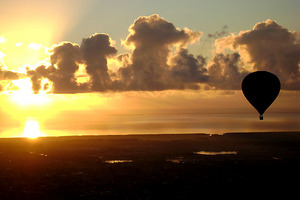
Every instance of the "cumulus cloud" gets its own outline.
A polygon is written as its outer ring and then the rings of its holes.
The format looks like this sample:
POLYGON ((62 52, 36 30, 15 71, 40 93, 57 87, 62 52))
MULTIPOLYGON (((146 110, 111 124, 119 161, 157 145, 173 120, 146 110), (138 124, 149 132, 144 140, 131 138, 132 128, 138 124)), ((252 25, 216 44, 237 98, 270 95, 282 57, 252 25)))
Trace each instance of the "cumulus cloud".
MULTIPOLYGON (((20 73, 8 70, 7 69, 2 59, 1 58, 1 51, 0 54, 0 81, 3 80, 14 80, 19 79, 19 76, 23 76, 20 73)), ((3 53, 4 56, 3 57, 6 55, 3 53)))
POLYGON ((200 55, 196 57, 194 57, 194 55, 188 53, 187 49, 180 49, 180 50, 177 55, 173 57, 172 62, 171 78, 173 79, 178 86, 175 88, 186 89, 199 89, 199 87, 198 83, 204 83, 208 81, 207 69, 205 68, 206 62, 206 58, 200 55))
POLYGON ((216 44, 217 50, 221 51, 227 48, 238 51, 241 56, 247 63, 252 65, 252 70, 265 70, 276 74, 280 79, 282 83, 283 89, 291 90, 300 89, 300 74, 299 70, 300 58, 300 41, 296 32, 292 32, 284 28, 274 21, 268 19, 267 21, 256 24, 252 30, 247 31, 243 31, 236 35, 234 34, 227 37, 216 40, 216 44))
POLYGON ((93 92, 91 91, 153 91, 171 89, 199 89, 198 84, 207 81, 205 65, 206 59, 201 56, 195 57, 187 52, 186 48, 188 44, 192 43, 200 39, 202 33, 189 30, 188 28, 181 29, 177 28, 171 23, 162 18, 157 15, 153 15, 148 17, 139 17, 129 28, 130 33, 124 43, 128 47, 132 47, 132 53, 119 55, 114 58, 121 64, 118 69, 113 72, 108 68, 108 63, 107 59, 116 55, 117 49, 112 46, 112 41, 107 34, 95 34, 87 38, 83 39, 80 46, 72 43, 62 43, 52 48, 51 52, 50 61, 50 67, 40 66, 34 70, 28 70, 28 74, 31 78, 33 90, 37 93, 42 89, 42 81, 45 77, 52 82, 53 93, 93 92), (86 74, 91 79, 86 83, 78 83, 75 74, 79 70, 79 65, 85 65, 86 74))
POLYGON ((66 42, 53 47, 50 51, 51 54, 50 59, 51 66, 47 67, 42 65, 38 67, 34 70, 28 70, 28 74, 31 78, 33 91, 36 93, 42 88, 42 79, 45 78, 49 79, 53 84, 53 93, 68 93, 79 92, 84 86, 77 84, 75 76, 75 72, 79 69, 79 65, 82 61, 82 57, 80 49, 78 45, 66 42))
POLYGON ((19 73, 11 71, 9 71, 3 70, 5 71, 1 71, 0 73, 3 74, 3 79, 8 80, 15 80, 19 79, 19 73))
POLYGON ((117 49, 113 46, 113 42, 107 34, 95 34, 82 40, 80 45, 65 42, 53 47, 50 52, 50 66, 40 66, 33 70, 28 70, 28 74, 31 78, 33 89, 35 93, 49 88, 51 83, 52 93, 71 93, 101 91, 156 91, 172 89, 200 89, 200 84, 207 85, 206 89, 239 90, 243 78, 252 71, 259 70, 265 70, 275 73, 281 80, 284 89, 292 90, 300 89, 300 75, 299 71, 300 55, 300 38, 298 33, 289 31, 273 21, 269 20, 256 24, 252 30, 242 31, 238 34, 232 34, 226 37, 222 37, 228 33, 226 25, 221 31, 207 36, 215 40, 215 52, 211 59, 189 53, 187 48, 189 44, 199 41, 202 33, 190 30, 188 28, 180 29, 170 22, 157 15, 145 17, 138 17, 129 28, 129 34, 123 44, 133 52, 117 55, 117 49), (78 77, 87 78, 85 82, 78 81, 78 77), (109 63, 114 63, 115 67, 109 68, 109 63), (85 74, 78 75, 78 71, 84 71, 85 74), (46 85, 44 79, 50 80, 46 85), (234 51, 230 53, 227 49, 234 51), (85 70, 80 70, 83 66, 85 70))
POLYGON ((50 50, 51 55, 50 60, 51 65, 47 67, 42 65, 33 70, 28 70, 27 73, 31 78, 33 92, 38 93, 42 88, 42 81, 45 77, 52 82, 53 93, 72 93, 94 91, 102 91, 109 88, 108 87, 110 80, 108 72, 106 57, 116 53, 116 49, 110 45, 110 38, 105 34, 96 34, 88 38, 82 40, 81 46, 67 42, 56 45, 50 50), (86 64, 86 71, 91 78, 90 82, 84 83, 78 83, 77 80, 76 73, 79 69, 80 64, 86 64))
POLYGON ((2 86, 3 82, 5 83, 4 85, 7 85, 7 82, 10 82, 12 80, 16 80, 20 78, 20 77, 24 77, 24 75, 17 72, 11 71, 4 69, 4 66, 0 64, 0 91, 2 91, 4 87, 2 86))
POLYGON ((249 72, 241 67, 242 65, 240 60, 240 56, 238 53, 228 54, 219 53, 214 56, 208 66, 208 74, 209 78, 208 85, 216 89, 231 90, 237 90, 241 88, 241 83, 243 79, 249 72))
POLYGON ((107 62, 107 58, 117 53, 117 49, 111 45, 111 40, 108 35, 104 34, 95 34, 88 38, 82 40, 80 48, 81 52, 82 52, 83 58, 86 64, 86 72, 90 75, 92 84, 92 91, 104 91, 108 89, 111 83, 111 79, 108 71, 107 62))
POLYGON ((173 63, 178 66, 172 66, 168 64, 168 59, 171 55, 171 48, 176 46, 181 49, 185 48, 187 44, 191 43, 200 39, 201 33, 192 31, 186 28, 183 30, 178 29, 171 23, 162 18, 157 15, 153 15, 149 17, 139 17, 130 28, 130 33, 125 42, 126 45, 134 48, 131 58, 131 64, 120 69, 122 76, 122 80, 126 90, 148 90, 152 91, 156 90, 175 89, 182 89, 182 85, 186 83, 191 84, 191 80, 187 81, 184 77, 180 78, 180 76, 185 76, 183 69, 179 70, 180 60, 182 60, 184 55, 183 55, 186 50, 178 51, 180 52, 177 58, 177 64, 175 60, 173 63), (182 81, 178 84, 173 78, 177 77, 176 81, 182 81), (176 68, 178 69, 176 74, 176 68))

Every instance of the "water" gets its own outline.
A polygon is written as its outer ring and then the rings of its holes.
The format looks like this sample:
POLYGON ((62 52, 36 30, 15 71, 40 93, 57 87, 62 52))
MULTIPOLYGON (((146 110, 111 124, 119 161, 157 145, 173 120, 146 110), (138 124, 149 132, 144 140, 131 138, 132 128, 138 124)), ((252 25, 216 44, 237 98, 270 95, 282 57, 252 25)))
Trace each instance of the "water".
MULTIPOLYGON (((49 127, 47 121, 39 124, 41 128, 40 133, 41 136, 58 136, 81 135, 116 135, 139 134, 168 134, 195 133, 222 134, 228 132, 246 132, 269 131, 300 131, 300 114, 296 113, 272 113, 268 114, 265 114, 264 119, 260 121, 257 114, 160 114, 112 115, 107 115, 99 117, 81 119, 73 117, 70 124, 65 123, 63 127, 57 127, 53 126, 49 127)), ((24 136, 24 127, 19 127, 19 128, 3 130, 3 128, 0 136, 3 137, 24 136)))
POLYGON ((124 163, 130 163, 134 161, 131 160, 108 160, 103 162, 111 164, 124 163))
POLYGON ((265 120, 259 120, 258 114, 175 114, 164 115, 160 114, 142 115, 124 115, 106 116, 100 119, 96 119, 85 123, 78 130, 64 130, 64 133, 84 135, 87 134, 115 135, 124 134, 169 134, 192 133, 222 134, 226 132, 245 132, 268 131, 295 131, 300 130, 300 114, 275 114, 277 113, 265 115, 265 120))
POLYGON ((218 152, 212 151, 201 151, 197 152, 194 152, 194 154, 199 155, 206 155, 210 156, 221 155, 237 155, 237 151, 222 151, 218 152))

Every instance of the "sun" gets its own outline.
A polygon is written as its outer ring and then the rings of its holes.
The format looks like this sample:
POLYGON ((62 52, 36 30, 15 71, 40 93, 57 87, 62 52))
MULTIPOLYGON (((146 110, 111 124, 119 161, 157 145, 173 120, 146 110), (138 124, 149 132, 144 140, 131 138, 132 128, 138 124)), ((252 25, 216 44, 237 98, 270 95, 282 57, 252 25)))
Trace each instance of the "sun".
POLYGON ((40 128, 39 124, 37 120, 27 120, 25 124, 25 125, 23 133, 23 137, 29 138, 31 139, 35 139, 41 136, 40 128))

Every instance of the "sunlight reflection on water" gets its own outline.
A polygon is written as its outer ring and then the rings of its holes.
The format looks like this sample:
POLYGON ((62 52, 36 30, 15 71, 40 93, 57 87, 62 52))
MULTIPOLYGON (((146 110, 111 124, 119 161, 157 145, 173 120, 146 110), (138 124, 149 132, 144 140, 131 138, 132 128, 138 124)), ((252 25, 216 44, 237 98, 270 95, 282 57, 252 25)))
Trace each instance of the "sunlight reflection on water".
POLYGON ((177 164, 185 162, 183 161, 183 157, 178 157, 176 158, 170 159, 166 159, 167 163, 168 162, 176 163, 177 164))
MULTIPOLYGON (((296 131, 300 130, 300 114, 290 113, 281 114, 277 113, 267 113, 264 120, 259 120, 257 114, 153 114, 121 115, 110 115, 92 118, 85 120, 74 118, 74 122, 72 125, 68 124, 50 124, 45 120, 41 129, 42 135, 51 137, 62 136, 106 135, 118 135, 141 134, 178 134, 195 133, 222 134, 228 132, 247 132, 292 131, 296 131), (64 125, 63 128, 59 126, 64 125)), ((23 133, 19 130, 23 128, 22 126, 18 129, 9 128, 11 129, 2 130, 6 127, 2 127, 0 137, 22 137, 23 133)), ((31 127, 34 129, 34 123, 31 127)))
POLYGON ((111 164, 120 163, 130 163, 134 161, 131 160, 108 160, 103 162, 111 164))
POLYGON ((200 151, 198 152, 194 152, 194 154, 199 155, 208 155, 212 156, 217 155, 237 155, 238 152, 236 151, 222 151, 218 152, 208 151, 200 151))
POLYGON ((300 115, 292 114, 272 114, 266 115, 264 120, 259 120, 257 114, 193 114, 171 115, 162 115, 134 115, 112 116, 106 116, 105 118, 93 119, 81 125, 81 129, 70 130, 70 129, 46 131, 48 136, 71 135, 117 135, 140 134, 176 134, 195 133, 222 134, 228 132, 248 132, 271 131, 295 131, 300 130, 300 125, 299 123, 300 115))

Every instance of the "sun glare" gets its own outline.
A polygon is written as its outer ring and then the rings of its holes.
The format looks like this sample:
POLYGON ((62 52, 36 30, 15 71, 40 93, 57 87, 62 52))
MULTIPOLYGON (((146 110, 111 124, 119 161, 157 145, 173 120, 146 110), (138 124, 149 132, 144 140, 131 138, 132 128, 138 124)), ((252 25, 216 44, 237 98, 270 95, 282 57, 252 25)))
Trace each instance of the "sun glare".
POLYGON ((29 138, 31 139, 35 139, 40 136, 41 136, 40 128, 39 125, 38 121, 34 120, 27 120, 25 125, 23 133, 23 137, 29 138))
POLYGON ((33 94, 32 88, 32 84, 29 78, 24 79, 14 80, 12 81, 13 85, 14 85, 20 89, 18 90, 12 91, 12 92, 11 96, 13 101, 17 102, 18 104, 23 105, 38 104, 38 105, 47 103, 49 100, 45 91, 38 94, 33 94))

